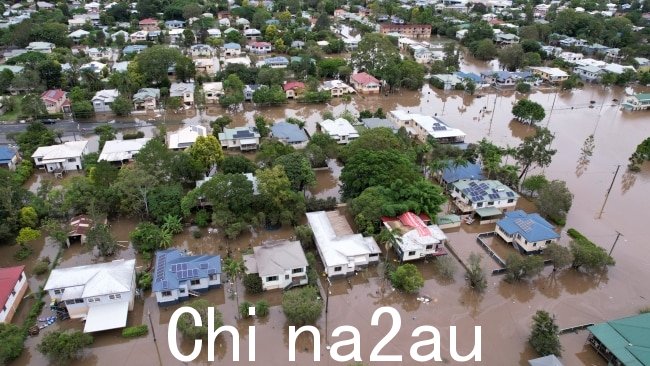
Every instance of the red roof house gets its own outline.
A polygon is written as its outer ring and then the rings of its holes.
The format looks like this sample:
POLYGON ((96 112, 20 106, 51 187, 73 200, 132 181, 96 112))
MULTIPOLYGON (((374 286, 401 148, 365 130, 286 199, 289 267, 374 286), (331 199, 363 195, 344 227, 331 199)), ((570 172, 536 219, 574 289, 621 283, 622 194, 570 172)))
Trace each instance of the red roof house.
POLYGON ((365 72, 354 74, 350 78, 354 88, 360 93, 369 94, 374 94, 379 93, 381 84, 378 79, 369 74, 365 72))
POLYGON ((67 246, 69 247, 72 241, 78 241, 83 244, 86 240, 86 235, 87 233, 93 225, 93 221, 86 215, 77 215, 71 219, 69 226, 70 226, 70 230, 68 234, 67 246))
POLYGON ((16 311, 28 287, 26 277, 24 273, 24 266, 14 266, 16 267, 0 268, 0 304, 2 307, 0 311, 0 322, 5 323, 9 323, 16 311))
POLYGON ((158 20, 153 18, 146 18, 139 21, 139 26, 140 30, 144 30, 149 31, 158 30, 158 20))
POLYGON ((41 95, 41 99, 45 105, 48 112, 49 113, 53 114, 62 112, 62 108, 67 100, 66 94, 63 90, 59 89, 45 90, 41 95))
POLYGON ((304 83, 297 81, 292 81, 284 84, 283 87, 286 94, 287 98, 292 98, 296 97, 301 90, 304 90, 305 86, 304 83))

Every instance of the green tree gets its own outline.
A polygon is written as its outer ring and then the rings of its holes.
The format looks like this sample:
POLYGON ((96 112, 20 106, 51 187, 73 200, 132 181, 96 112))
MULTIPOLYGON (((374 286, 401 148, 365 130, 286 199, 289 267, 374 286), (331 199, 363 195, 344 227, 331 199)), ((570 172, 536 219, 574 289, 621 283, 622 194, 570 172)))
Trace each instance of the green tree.
POLYGON ((41 62, 37 65, 37 69, 39 74, 42 81, 45 85, 46 89, 55 89, 61 87, 62 74, 61 69, 61 65, 57 61, 50 59, 41 62))
POLYGON ((16 242, 21 245, 24 245, 29 242, 35 240, 39 238, 41 234, 39 230, 33 229, 29 227, 24 227, 22 228, 21 228, 16 239, 16 242))
MULTIPOLYGON (((223 132, 224 128, 228 126, 232 121, 232 120, 229 116, 225 115, 221 116, 216 119, 210 124, 213 129, 215 133, 223 132)), ((219 136, 214 136, 217 137, 219 136)))
POLYGON ((164 223, 168 215, 179 217, 181 216, 181 212, 180 203, 183 197, 184 190, 179 183, 166 183, 154 186, 147 195, 147 202, 149 215, 156 223, 164 223))
POLYGON ((289 154, 295 151, 293 147, 276 140, 268 140, 262 142, 259 149, 256 157, 256 161, 260 163, 264 166, 269 166, 274 164, 275 160, 281 156, 289 154))
POLYGON ((253 173, 258 169, 254 162, 241 155, 229 155, 224 158, 223 162, 219 166, 221 172, 225 174, 249 173, 253 173))
POLYGON ((264 317, 268 316, 269 312, 269 305, 267 301, 263 299, 258 301, 255 305, 255 312, 257 317, 264 317))
POLYGON ((570 265, 573 261, 573 256, 570 249, 566 247, 560 245, 554 242, 548 244, 544 250, 544 255, 553 262, 553 272, 565 268, 570 265))
POLYGON ((533 175, 527 178, 523 181, 521 185, 522 189, 528 192, 530 196, 534 196, 543 188, 548 185, 549 182, 545 176, 540 174, 541 175, 533 175))
POLYGON ((537 128, 535 135, 526 137, 521 145, 518 146, 515 151, 514 156, 521 167, 520 179, 525 176, 529 169, 534 166, 545 167, 550 164, 557 150, 549 148, 554 139, 554 135, 546 128, 537 128))
POLYGON ((80 358, 84 349, 88 346, 92 344, 94 340, 92 336, 79 331, 52 331, 45 335, 37 346, 37 350, 47 357, 53 363, 63 365, 69 364, 73 360, 80 358))
POLYGON ((503 47, 498 53, 498 58, 500 65, 510 71, 514 71, 520 68, 524 65, 524 52, 521 46, 517 44, 503 47))
POLYGON ((72 102, 71 106, 72 112, 74 117, 79 118, 90 118, 94 113, 94 109, 92 104, 90 101, 84 100, 85 101, 72 102))
POLYGON ((577 269, 584 268, 588 271, 594 271, 601 270, 616 263, 613 258, 607 254, 605 250, 585 238, 579 238, 572 241, 571 242, 569 247, 573 256, 572 268, 577 269))
POLYGON ((21 104, 21 110, 23 115, 34 118, 34 117, 47 115, 47 111, 45 105, 42 100, 38 95, 34 94, 28 94, 23 97, 21 104))
POLYGON ((435 259, 434 267, 443 279, 449 280, 453 279, 455 274, 457 270, 457 266, 454 257, 448 255, 440 256, 435 259))
POLYGON ((313 232, 309 226, 305 225, 299 225, 294 228, 295 233, 297 238, 300 242, 302 246, 305 250, 313 248, 314 244, 314 237, 313 232))
POLYGON ((225 94, 220 97, 219 102, 222 107, 228 107, 234 105, 241 104, 244 100, 244 95, 243 91, 244 85, 236 74, 230 74, 223 83, 224 89, 225 94))
POLYGON ((296 152, 279 157, 273 164, 282 166, 291 183, 292 190, 303 191, 305 187, 309 187, 316 183, 315 173, 311 168, 309 161, 305 155, 299 152, 296 152))
MULTIPOLYGON (((196 69, 195 64, 192 59, 188 57, 182 56, 177 59, 174 67, 176 79, 181 81, 186 82, 192 79, 196 76, 196 69)), ((195 95, 195 103, 198 103, 197 96, 199 95, 195 95)))
POLYGON ((255 126, 257 130, 261 137, 266 137, 269 135, 270 131, 267 120, 263 116, 258 114, 254 117, 255 122, 255 126))
POLYGON ((398 49, 387 36, 376 33, 368 33, 363 36, 357 48, 351 57, 351 63, 356 69, 363 70, 376 77, 383 78, 388 76, 387 73, 391 66, 399 64, 400 58, 398 49))
POLYGON ((37 228, 38 224, 38 215, 36 211, 33 207, 29 206, 25 206, 20 209, 20 217, 19 222, 22 227, 28 227, 33 229, 37 228))
POLYGON ((467 46, 471 45, 473 42, 485 40, 489 40, 491 41, 494 35, 494 32, 491 25, 487 21, 481 21, 472 23, 468 29, 468 31, 464 38, 463 37, 462 43, 467 46))
POLYGON ((505 279, 510 282, 520 281, 537 275, 544 269, 544 261, 542 257, 537 255, 532 255, 524 257, 514 253, 511 253, 506 259, 506 274, 505 279))
POLYGON ((481 265, 482 255, 475 253, 471 253, 469 257, 469 261, 467 273, 467 276, 466 276, 469 286, 475 290, 481 292, 487 287, 487 281, 485 271, 481 265))
POLYGON ((238 309, 239 307, 239 299, 238 297, 239 293, 237 289, 240 276, 245 273, 246 269, 245 265, 243 261, 231 258, 226 258, 225 262, 224 260, 223 272, 227 274, 229 279, 234 285, 234 290, 238 309))
POLYGON ((392 283, 395 288, 402 290, 408 293, 417 293, 424 284, 424 280, 421 274, 416 266, 412 264, 403 264, 390 274, 390 278, 392 283))
POLYGON ((485 61, 494 59, 497 55, 498 51, 491 39, 484 39, 472 42, 469 47, 470 51, 474 57, 480 60, 485 60, 485 61))
POLYGON ((544 108, 539 104, 535 102, 531 101, 527 99, 522 99, 515 104, 512 109, 512 114, 520 121, 527 123, 535 123, 539 122, 544 119, 545 115, 544 108))
POLYGON ((304 197, 301 193, 295 192, 291 189, 291 183, 284 170, 281 166, 275 166, 271 168, 258 171, 257 175, 259 195, 258 203, 262 212, 265 214, 266 224, 270 225, 285 224, 295 224, 305 212, 305 206, 304 197))
POLYGON ((256 273, 248 273, 243 278, 243 283, 247 293, 250 294, 258 294, 263 292, 263 283, 261 277, 256 273))
POLYGON ((134 247, 138 252, 145 253, 151 253, 159 248, 162 236, 162 230, 155 224, 147 222, 142 222, 136 226, 135 230, 130 233, 129 235, 134 247))
POLYGON ((531 85, 528 83, 520 81, 520 82, 517 83, 515 89, 517 92, 527 94, 525 93, 530 93, 531 89, 531 85))
POLYGON ((550 219, 559 224, 563 224, 565 222, 566 216, 572 205, 573 195, 569 190, 564 181, 557 180, 553 180, 540 189, 538 197, 535 201, 539 211, 542 215, 550 219))
POLYGON ((529 341, 534 350, 541 356, 552 355, 561 356, 562 348, 559 337, 559 328, 555 322, 555 318, 547 312, 539 309, 533 317, 533 325, 529 341))
POLYGON ((296 326, 301 326, 310 324, 314 324, 321 315, 323 304, 318 293, 317 288, 310 286, 300 288, 288 291, 283 294, 282 301, 282 308, 289 324, 296 326))
POLYGON ((199 136, 192 146, 189 147, 187 151, 191 157, 200 163, 204 171, 209 171, 212 167, 221 163, 224 159, 224 153, 221 144, 214 135, 210 135, 208 136, 199 136))
POLYGON ((117 243, 111 234, 110 229, 106 224, 99 223, 95 225, 88 231, 87 238, 87 242, 91 245, 96 246, 98 250, 100 255, 106 257, 115 254, 117 247, 117 243))
POLYGON ((640 171, 640 165, 646 161, 650 160, 650 138, 647 138, 639 144, 636 148, 634 152, 630 157, 628 167, 632 171, 640 171))
POLYGON ((453 42, 449 42, 444 45, 443 52, 444 52, 443 63, 444 67, 448 69, 459 70, 459 53, 456 48, 456 46, 453 42))
POLYGON ((184 337, 189 340, 204 339, 208 338, 209 322, 208 309, 213 308, 214 310, 214 316, 212 320, 213 321, 214 329, 217 329, 223 325, 222 314, 218 311, 214 305, 207 300, 203 299, 197 299, 186 305, 194 309, 199 313, 201 320, 201 326, 195 326, 194 317, 187 313, 182 314, 178 319, 177 328, 184 337))
POLYGON ((168 70, 170 67, 175 65, 177 61, 183 57, 178 49, 168 47, 160 45, 155 45, 144 50, 136 56, 135 60, 137 67, 137 71, 143 76, 145 83, 152 84, 159 84, 165 80, 167 80, 168 70))
POLYGON ((25 331, 21 328, 15 325, 7 323, 0 323, 0 339, 2 339, 2 343, 0 345, 0 364, 9 364, 9 362, 17 358, 22 353, 24 346, 23 344, 25 339, 25 331))
POLYGON ((174 235, 179 234, 183 231, 183 227, 181 218, 177 216, 171 215, 173 214, 169 214, 164 217, 164 222, 161 227, 161 229, 169 232, 174 235))
POLYGON ((131 101, 127 98, 123 96, 119 95, 110 106, 111 110, 118 116, 124 116, 128 115, 131 111, 132 109, 132 105, 131 101))

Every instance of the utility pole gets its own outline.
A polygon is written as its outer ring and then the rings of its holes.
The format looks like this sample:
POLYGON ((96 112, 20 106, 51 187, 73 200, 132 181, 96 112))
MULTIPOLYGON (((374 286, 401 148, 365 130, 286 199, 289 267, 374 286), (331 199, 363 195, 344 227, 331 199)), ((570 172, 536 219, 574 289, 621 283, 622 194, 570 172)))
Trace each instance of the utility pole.
POLYGON ((599 219, 601 218, 610 193, 613 186, 621 165, 619 164, 616 169, 614 176, 610 185, 606 193, 604 202, 599 213, 598 218, 599 219))
POLYGON ((558 93, 559 89, 556 88, 556 90, 553 101, 550 112, 549 113, 549 117, 547 121, 546 127, 548 128, 548 127, 550 123, 552 113, 554 109, 554 107, 558 93))
POLYGON ((621 235, 622 236, 624 235, 617 231, 616 230, 617 235, 615 240, 609 252, 609 256, 611 256, 614 249, 621 235))

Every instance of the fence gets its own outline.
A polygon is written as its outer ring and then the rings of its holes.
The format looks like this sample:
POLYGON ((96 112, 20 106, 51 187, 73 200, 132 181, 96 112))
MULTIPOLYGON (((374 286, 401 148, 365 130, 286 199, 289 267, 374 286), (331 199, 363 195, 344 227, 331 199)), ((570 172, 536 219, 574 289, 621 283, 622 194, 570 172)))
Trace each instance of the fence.
POLYGON ((584 324, 567 328, 561 329, 559 332, 560 335, 571 332, 576 332, 580 330, 582 330, 594 325, 594 323, 587 323, 589 324, 584 324))
POLYGON ((505 267, 506 265, 503 259, 497 254, 484 242, 483 238, 494 237, 496 234, 493 230, 492 232, 486 232, 478 234, 477 238, 477 242, 487 253, 498 265, 503 268, 497 269, 492 271, 492 275, 496 275, 504 273, 506 271, 505 267))

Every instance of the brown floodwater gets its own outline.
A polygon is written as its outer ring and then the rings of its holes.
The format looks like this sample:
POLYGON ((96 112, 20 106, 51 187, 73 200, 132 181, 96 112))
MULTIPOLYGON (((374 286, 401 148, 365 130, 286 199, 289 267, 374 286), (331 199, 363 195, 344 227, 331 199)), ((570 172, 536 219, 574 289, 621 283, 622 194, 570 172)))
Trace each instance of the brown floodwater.
MULTIPOLYGON (((645 210, 650 206, 650 165, 646 163, 638 174, 626 173, 627 159, 641 141, 650 135, 650 112, 622 112, 615 101, 624 98, 623 89, 588 85, 582 90, 558 93, 548 89, 532 93, 529 98, 545 106, 548 115, 541 123, 556 135, 552 146, 558 151, 550 166, 529 173, 543 172, 548 178, 564 180, 574 195, 573 205, 568 215, 566 228, 573 227, 608 250, 619 231, 623 234, 613 254, 617 264, 606 272, 589 276, 572 271, 562 271, 553 275, 549 267, 537 278, 523 283, 509 284, 490 275, 487 290, 479 295, 468 289, 459 264, 453 280, 443 280, 434 269, 434 261, 417 263, 426 281, 420 293, 433 299, 428 303, 417 301, 418 296, 396 292, 382 278, 383 263, 351 278, 320 282, 329 295, 328 310, 316 324, 321 331, 321 364, 334 364, 324 346, 337 341, 329 335, 336 326, 355 325, 362 335, 361 354, 366 363, 371 350, 390 328, 384 317, 377 328, 369 326, 373 311, 380 306, 392 306, 399 310, 402 320, 401 334, 384 348, 384 354, 397 353, 405 355, 403 364, 415 365, 408 355, 412 330, 421 325, 435 325, 442 334, 442 355, 448 364, 454 364, 449 351, 449 326, 456 325, 459 332, 458 348, 461 354, 468 353, 473 344, 473 326, 482 325, 482 365, 522 365, 535 356, 527 343, 532 315, 540 308, 552 312, 561 328, 587 323, 595 323, 637 313, 640 308, 650 305, 650 288, 646 280, 650 274, 650 258, 647 254, 645 210), (602 215, 598 215, 618 164, 622 165, 602 215), (586 139, 594 134, 593 154, 587 158, 581 152, 586 139)), ((235 126, 252 125, 256 112, 278 121, 289 116, 305 119, 307 131, 313 132, 323 110, 330 110, 336 115, 347 109, 354 112, 382 107, 384 111, 401 109, 416 113, 434 114, 467 134, 466 142, 475 142, 485 137, 502 146, 515 146, 532 133, 532 128, 513 121, 510 109, 521 96, 511 91, 479 90, 480 98, 453 91, 437 91, 426 86, 420 91, 368 97, 357 96, 349 103, 335 101, 326 106, 290 103, 282 107, 254 109, 251 104, 231 114, 235 126)), ((171 355, 167 342, 169 319, 175 307, 159 308, 148 293, 129 317, 129 324, 149 324, 149 311, 155 334, 128 342, 120 338, 118 331, 97 334, 95 343, 75 365, 134 365, 145 364, 178 365, 171 355)), ((257 325, 257 365, 284 365, 288 363, 288 334, 286 321, 282 313, 280 291, 248 297, 238 285, 239 301, 266 299, 272 304, 270 316, 264 319, 236 320, 236 302, 232 285, 222 287, 203 296, 218 305, 226 324, 236 325, 241 335, 240 346, 241 364, 247 364, 248 325, 257 325)), ((245 233, 240 239, 231 242, 204 229, 202 238, 194 239, 189 228, 175 239, 175 246, 197 253, 239 254, 267 239, 290 238, 294 235, 289 229, 245 233)), ((561 335, 564 365, 602 365, 606 364, 586 343, 587 332, 561 335)), ((493 230, 493 225, 464 225, 448 232, 451 245, 480 253, 482 249, 475 243, 476 233, 493 230)), ((310 192, 320 197, 338 196, 338 168, 330 163, 329 169, 317 171, 318 183, 310 192)), ((166 116, 167 130, 194 123, 207 123, 225 111, 215 106, 198 115, 166 116)), ((25 351, 15 365, 46 365, 46 360, 34 349, 41 336, 28 339, 25 351)), ((94 256, 86 248, 73 248, 63 254, 62 263, 73 265, 94 261, 94 256)), ((219 364, 232 365, 232 338, 225 336, 219 338, 215 356, 219 364)), ((310 365, 313 348, 307 336, 298 340, 296 364, 310 365)), ((125 220, 110 224, 118 240, 126 241, 136 222, 125 220)), ((16 247, 2 247, 0 251, 0 264, 11 264, 16 247)), ((38 256, 54 256, 56 252, 37 240, 33 245, 38 256)), ((81 329, 81 323, 70 321, 52 326, 81 329)), ((208 364, 206 349, 193 364, 208 364)), ((154 134, 153 121, 148 121, 141 129, 154 134)), ((535 208, 531 203, 522 200, 519 205, 529 212, 535 208)), ((136 256, 127 245, 119 254, 125 256, 136 256)), ((181 341, 181 350, 189 352, 190 342, 181 341)), ((568 243, 567 234, 562 230, 561 243, 568 243)), ((495 66, 478 65, 476 71, 495 66)), ((489 257, 484 254, 484 266, 488 266, 489 257)), ((26 263, 36 258, 36 253, 26 263)))

